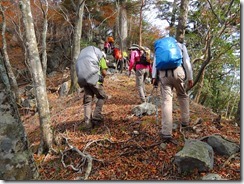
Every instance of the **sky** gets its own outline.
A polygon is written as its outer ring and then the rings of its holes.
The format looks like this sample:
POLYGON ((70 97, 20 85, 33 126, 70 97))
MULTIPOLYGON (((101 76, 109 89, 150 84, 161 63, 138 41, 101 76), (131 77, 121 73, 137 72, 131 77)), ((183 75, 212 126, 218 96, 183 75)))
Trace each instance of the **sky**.
POLYGON ((166 20, 162 20, 158 18, 156 18, 158 13, 156 9, 153 9, 153 7, 149 9, 144 12, 144 14, 146 17, 147 21, 151 23, 151 24, 155 26, 163 32, 165 31, 165 28, 169 26, 168 22, 166 20))

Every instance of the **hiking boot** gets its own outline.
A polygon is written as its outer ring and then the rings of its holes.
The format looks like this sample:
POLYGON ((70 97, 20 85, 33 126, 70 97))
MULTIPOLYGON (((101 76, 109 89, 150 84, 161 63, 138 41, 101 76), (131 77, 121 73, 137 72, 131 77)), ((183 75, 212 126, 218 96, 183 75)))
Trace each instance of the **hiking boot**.
POLYGON ((160 133, 159 136, 160 134, 160 141, 161 139, 163 143, 172 143, 176 145, 179 143, 177 141, 173 139, 171 135, 164 135, 160 133))
POLYGON ((172 138, 163 138, 162 141, 164 143, 172 143, 176 145, 179 143, 176 141, 176 140, 171 137, 172 138))
POLYGON ((92 118, 92 122, 100 122, 100 123, 104 122, 104 118, 101 116, 99 117, 94 117, 92 118))
POLYGON ((189 126, 189 123, 185 122, 181 122, 181 127, 184 128, 189 126))
POLYGON ((100 126, 103 121, 93 120, 92 121, 92 128, 94 128, 96 126, 100 126))
POLYGON ((97 118, 98 117, 93 117, 92 120, 92 127, 94 128, 96 126, 100 126, 102 122, 103 123, 104 122, 104 118, 103 117, 97 118))
POLYGON ((81 126, 81 129, 86 131, 87 130, 91 130, 93 127, 92 123, 89 119, 89 121, 84 121, 81 126))
POLYGON ((186 130, 193 131, 194 130, 189 124, 189 123, 182 122, 181 125, 182 130, 186 130))
POLYGON ((189 122, 188 124, 184 123, 181 123, 181 127, 180 128, 181 130, 190 131, 194 131, 194 128, 193 127, 189 125, 189 122))

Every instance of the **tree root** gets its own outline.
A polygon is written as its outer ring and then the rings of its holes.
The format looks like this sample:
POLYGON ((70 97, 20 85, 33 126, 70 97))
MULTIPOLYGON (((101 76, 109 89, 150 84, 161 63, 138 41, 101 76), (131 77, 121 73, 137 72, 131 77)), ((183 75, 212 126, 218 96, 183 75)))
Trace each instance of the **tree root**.
MULTIPOLYGON (((158 142, 149 146, 140 146, 136 145, 135 148, 136 146, 136 150, 132 151, 127 151, 123 153, 120 154, 120 156, 126 156, 135 154, 140 152, 143 151, 145 152, 146 151, 153 147, 161 144, 161 142, 158 142)), ((132 147, 131 145, 130 147, 132 147)))
MULTIPOLYGON (((73 146, 68 143, 68 139, 66 138, 64 138, 69 147, 70 148, 63 151, 64 152, 60 151, 60 152, 62 156, 61 159, 61 161, 64 167, 66 168, 70 167, 73 170, 77 172, 82 173, 85 166, 87 166, 86 168, 84 177, 80 179, 87 180, 92 170, 92 164, 93 160, 100 161, 102 161, 94 158, 89 154, 85 152, 85 149, 87 149, 92 143, 96 142, 96 141, 92 141, 92 142, 87 144, 83 152, 81 151, 77 148, 73 146), (81 158, 75 166, 74 167, 72 160, 70 164, 66 164, 65 162, 65 158, 69 157, 69 158, 73 159, 72 158, 68 156, 68 153, 72 152, 70 153, 74 152, 79 153, 77 154, 81 156, 81 158)), ((96 140, 98 141, 102 141, 100 140, 96 140)))
POLYGON ((224 163, 222 166, 223 169, 231 160, 232 159, 236 157, 236 156, 240 154, 239 152, 237 153, 235 153, 230 156, 224 163))

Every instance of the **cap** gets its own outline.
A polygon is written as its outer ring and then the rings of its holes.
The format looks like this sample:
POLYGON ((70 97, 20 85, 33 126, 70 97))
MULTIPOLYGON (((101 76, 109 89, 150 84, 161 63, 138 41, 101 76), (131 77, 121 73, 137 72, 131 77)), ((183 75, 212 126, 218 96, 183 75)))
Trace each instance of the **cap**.
POLYGON ((131 50, 137 50, 135 49, 139 50, 139 45, 135 44, 131 44, 133 45, 128 49, 131 50))

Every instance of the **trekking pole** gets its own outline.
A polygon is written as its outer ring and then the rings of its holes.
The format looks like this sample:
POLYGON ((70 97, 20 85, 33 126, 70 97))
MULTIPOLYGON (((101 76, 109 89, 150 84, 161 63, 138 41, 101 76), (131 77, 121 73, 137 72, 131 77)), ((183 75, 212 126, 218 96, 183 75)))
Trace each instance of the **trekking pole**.
POLYGON ((153 91, 154 93, 155 86, 154 86, 150 94, 146 99, 146 103, 148 103, 149 99, 149 97, 152 97, 153 95, 153 91))
MULTIPOLYGON (((156 123, 158 123, 158 108, 157 95, 158 91, 157 93, 158 86, 153 86, 153 88, 150 95, 152 99, 153 97, 154 99, 154 103, 156 107, 156 115, 155 113, 156 119, 156 123), (155 98, 153 94, 155 90, 156 93, 155 98)), ((148 97, 146 100, 147 104, 149 100, 149 99, 148 97)), ((152 101, 153 103, 153 98, 152 101)))
POLYGON ((156 124, 158 124, 158 104, 157 99, 158 89, 157 91, 158 87, 156 86, 153 87, 156 88, 156 95, 154 99, 154 101, 156 108, 156 115, 155 113, 156 119, 156 124))

